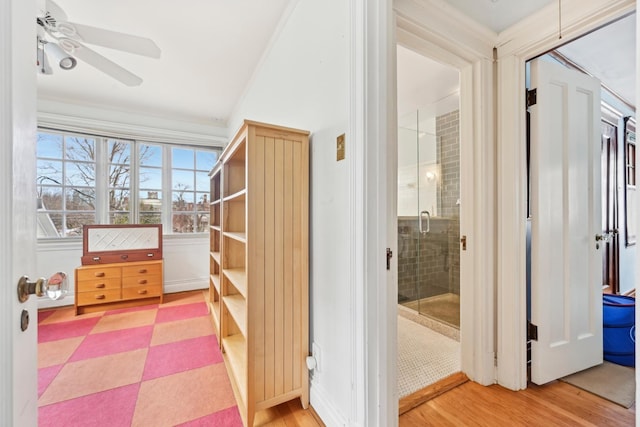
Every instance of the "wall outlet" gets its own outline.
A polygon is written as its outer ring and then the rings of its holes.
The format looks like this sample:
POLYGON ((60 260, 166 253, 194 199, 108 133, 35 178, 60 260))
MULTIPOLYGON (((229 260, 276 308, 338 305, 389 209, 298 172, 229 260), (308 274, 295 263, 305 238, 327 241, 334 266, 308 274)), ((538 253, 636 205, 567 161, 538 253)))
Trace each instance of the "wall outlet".
POLYGON ((321 372, 321 350, 319 346, 315 342, 313 343, 312 344, 312 355, 314 358, 316 362, 316 366, 315 367, 314 372, 321 372))

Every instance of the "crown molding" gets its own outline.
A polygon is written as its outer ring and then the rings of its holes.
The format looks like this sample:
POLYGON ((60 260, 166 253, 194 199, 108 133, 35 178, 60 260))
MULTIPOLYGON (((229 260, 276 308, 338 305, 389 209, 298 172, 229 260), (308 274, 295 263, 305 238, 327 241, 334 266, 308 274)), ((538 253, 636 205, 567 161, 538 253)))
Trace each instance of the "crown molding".
POLYGON ((501 58, 505 56, 515 54, 534 57, 545 51, 555 48, 602 26, 603 21, 612 21, 633 12, 635 8, 635 0, 562 0, 562 24, 561 33, 559 26, 558 6, 555 2, 515 24, 499 34, 497 45, 497 57, 501 58))
POLYGON ((117 112, 103 112, 97 109, 83 108, 78 111, 76 107, 66 108, 64 104, 56 104, 57 111, 38 111, 38 127, 48 127, 68 131, 82 132, 123 138, 143 140, 150 142, 166 142, 215 147, 224 147, 228 141, 226 134, 226 129, 222 129, 175 121, 162 120, 140 117, 139 123, 125 122, 123 118, 119 117, 117 112))
POLYGON ((406 37, 410 34, 418 36, 423 40, 429 40, 435 48, 452 53, 469 62, 473 62, 479 58, 493 58, 493 51, 498 35, 494 31, 465 15, 442 0, 395 0, 394 5, 398 29, 398 42, 411 47, 406 37))

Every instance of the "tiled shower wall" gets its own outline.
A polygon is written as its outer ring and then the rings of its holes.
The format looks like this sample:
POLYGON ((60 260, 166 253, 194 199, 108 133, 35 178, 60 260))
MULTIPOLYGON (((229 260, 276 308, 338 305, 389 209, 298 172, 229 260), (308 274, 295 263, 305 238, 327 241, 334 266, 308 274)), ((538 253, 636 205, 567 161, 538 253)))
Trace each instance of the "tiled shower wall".
POLYGON ((418 229, 418 220, 414 217, 398 218, 398 299, 400 303, 445 293, 460 294, 459 211, 460 178, 459 167, 459 111, 454 111, 436 118, 436 131, 439 141, 437 159, 441 166, 441 194, 438 209, 442 216, 431 219, 431 228, 429 233, 422 235, 418 229))
POLYGON ((459 207, 458 202, 460 195, 460 164, 459 123, 459 111, 457 110, 447 114, 436 117, 436 134, 439 140, 440 147, 437 151, 437 160, 441 167, 441 194, 439 211, 443 217, 450 218, 459 218, 459 207))

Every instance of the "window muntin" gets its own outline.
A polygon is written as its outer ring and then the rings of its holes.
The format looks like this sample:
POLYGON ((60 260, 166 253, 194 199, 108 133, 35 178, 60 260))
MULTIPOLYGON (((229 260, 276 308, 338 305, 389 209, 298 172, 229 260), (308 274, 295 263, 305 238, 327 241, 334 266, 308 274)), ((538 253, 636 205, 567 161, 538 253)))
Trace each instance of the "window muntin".
POLYGON ((76 237, 82 235, 82 225, 101 223, 121 224, 138 223, 165 223, 164 233, 197 233, 208 232, 209 214, 208 198, 209 184, 208 173, 215 163, 221 150, 217 148, 195 147, 163 143, 152 143, 76 134, 52 130, 40 130, 38 134, 37 153, 38 215, 38 238, 76 237))

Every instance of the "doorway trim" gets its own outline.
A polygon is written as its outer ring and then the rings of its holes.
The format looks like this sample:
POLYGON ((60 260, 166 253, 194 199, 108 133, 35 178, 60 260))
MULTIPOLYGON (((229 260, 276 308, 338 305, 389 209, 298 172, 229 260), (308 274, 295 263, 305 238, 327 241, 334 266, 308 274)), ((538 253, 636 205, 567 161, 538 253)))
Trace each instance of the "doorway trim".
POLYGON ((525 244, 526 226, 526 153, 525 146, 526 130, 525 107, 525 65, 526 61, 634 11, 636 2, 632 0, 565 0, 562 19, 563 23, 562 39, 558 39, 558 9, 554 3, 499 35, 497 47, 498 116, 497 133, 497 191, 500 196, 497 204, 498 229, 497 315, 498 339, 497 355, 498 361, 497 379, 499 384, 513 390, 525 389, 527 384, 526 325, 526 248, 525 244))
MULTIPOLYGON (((495 149, 493 129, 494 114, 493 105, 493 44, 497 35, 476 23, 442 2, 428 1, 399 0, 394 2, 397 43, 425 56, 458 69, 460 73, 460 139, 461 199, 460 234, 467 237, 467 250, 460 252, 461 321, 460 326, 462 371, 471 379, 483 385, 493 384, 495 380, 495 303, 495 251, 493 235, 495 230, 495 188, 494 167, 495 149)), ((396 201, 397 181, 387 186, 392 194, 387 199, 396 201)), ((387 311, 397 313, 396 299, 388 301, 387 311)), ((397 223, 395 214, 387 226, 394 235, 397 223)), ((397 140, 393 138, 394 149, 397 153, 397 140)), ((394 86, 393 93, 394 101, 397 94, 394 86)), ((397 294, 397 279, 393 286, 397 294)), ((397 246, 397 238, 390 245, 397 246)))

